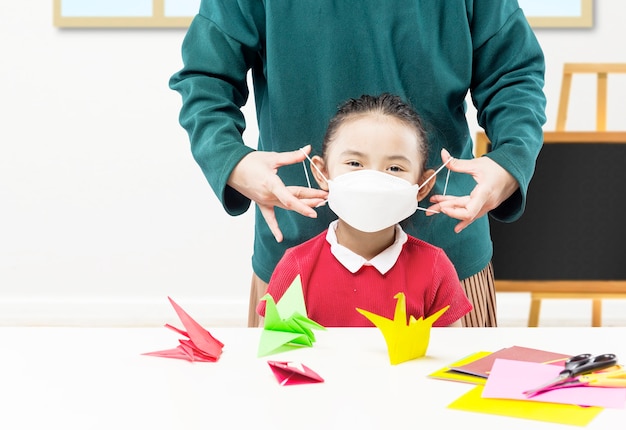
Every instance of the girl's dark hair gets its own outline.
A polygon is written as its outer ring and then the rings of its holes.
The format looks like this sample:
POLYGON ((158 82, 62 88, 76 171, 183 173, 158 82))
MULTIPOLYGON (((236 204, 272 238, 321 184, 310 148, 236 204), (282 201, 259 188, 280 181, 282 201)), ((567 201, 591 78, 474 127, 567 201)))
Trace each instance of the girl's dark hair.
POLYGON ((388 93, 384 93, 378 96, 364 95, 356 99, 350 99, 340 105, 336 113, 330 121, 324 137, 322 149, 322 158, 326 158, 329 143, 334 139, 336 133, 340 126, 350 119, 362 115, 373 113, 377 113, 395 118, 410 127, 414 129, 420 146, 418 149, 425 164, 428 157, 428 147, 427 136, 421 118, 412 107, 398 96, 388 93))

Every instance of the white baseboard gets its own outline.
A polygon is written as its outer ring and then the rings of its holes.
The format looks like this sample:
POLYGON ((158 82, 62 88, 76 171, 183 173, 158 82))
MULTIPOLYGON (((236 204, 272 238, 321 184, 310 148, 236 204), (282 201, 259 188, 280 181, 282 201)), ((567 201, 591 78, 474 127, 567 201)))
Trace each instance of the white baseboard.
MULTIPOLYGON (((0 297, 0 326, 85 326, 108 327, 159 327, 166 323, 178 324, 178 318, 166 297, 113 297, 93 298, 71 297, 64 298, 52 297, 0 297)), ((247 326, 248 298, 230 298, 178 297, 175 301, 203 326, 210 327, 243 327, 247 326)), ((543 300, 539 326, 591 326, 591 300, 543 300)), ((522 293, 502 293, 497 296, 498 314, 498 325, 503 326, 526 326, 530 302, 530 295, 522 293)), ((626 326, 626 300, 603 300, 603 326, 626 326)))
MULTIPOLYGON (((540 315, 539 326, 591 326, 592 312, 592 301, 588 299, 572 299, 568 300, 556 299, 542 300, 540 315)), ((497 302, 498 326, 527 326, 530 306, 530 293, 498 293, 497 302)), ((626 326, 626 300, 618 299, 605 299, 602 303, 602 326, 626 326)))
MULTIPOLYGON (((0 297, 0 326, 68 326, 129 327, 162 326, 166 323, 179 324, 177 315, 166 297, 153 298, 147 297, 90 298, 72 297, 65 298, 49 297, 16 297, 6 298, 0 297)), ((228 299, 185 298, 172 298, 193 318, 203 326, 247 326, 248 300, 228 299)))

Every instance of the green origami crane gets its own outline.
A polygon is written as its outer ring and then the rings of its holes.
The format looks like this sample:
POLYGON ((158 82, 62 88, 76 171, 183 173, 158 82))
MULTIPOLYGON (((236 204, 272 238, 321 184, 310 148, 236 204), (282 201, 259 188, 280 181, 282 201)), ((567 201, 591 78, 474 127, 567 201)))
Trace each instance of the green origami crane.
POLYGON ((326 330, 323 326, 308 318, 305 305, 300 275, 298 275, 288 288, 277 304, 269 293, 261 299, 266 301, 264 328, 261 335, 258 351, 258 357, 286 351, 302 347, 311 347, 315 339, 313 329, 326 330))

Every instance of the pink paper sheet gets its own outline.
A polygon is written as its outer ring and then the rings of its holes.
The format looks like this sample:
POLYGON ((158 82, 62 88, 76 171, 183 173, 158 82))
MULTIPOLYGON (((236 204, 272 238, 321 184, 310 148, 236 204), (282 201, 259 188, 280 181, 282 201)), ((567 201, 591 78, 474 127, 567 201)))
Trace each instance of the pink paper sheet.
POLYGON ((626 388, 584 387, 573 387, 554 390, 539 394, 533 397, 527 398, 523 392, 536 387, 545 383, 558 375, 563 367, 553 365, 502 359, 496 359, 486 383, 482 394, 482 398, 500 398, 570 404, 588 406, 596 406, 610 408, 626 408, 626 388))

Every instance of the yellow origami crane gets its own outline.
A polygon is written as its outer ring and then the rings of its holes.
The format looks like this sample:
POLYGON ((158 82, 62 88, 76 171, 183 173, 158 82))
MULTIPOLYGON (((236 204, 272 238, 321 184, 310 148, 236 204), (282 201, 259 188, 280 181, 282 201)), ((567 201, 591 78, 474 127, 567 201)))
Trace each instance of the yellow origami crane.
POLYGON ((385 339, 391 364, 393 365, 421 357, 425 355, 429 343, 430 333, 433 324, 441 315, 447 311, 449 305, 443 308, 434 314, 424 319, 421 317, 416 320, 412 315, 407 325, 406 310, 406 301, 404 293, 397 293, 394 297, 397 301, 393 320, 381 316, 358 308, 356 310, 367 318, 376 326, 380 329, 385 339))

